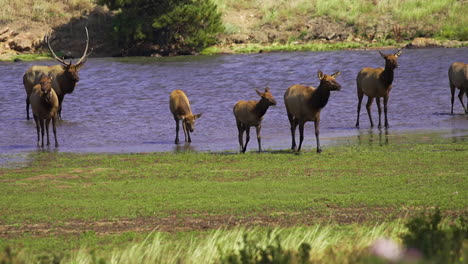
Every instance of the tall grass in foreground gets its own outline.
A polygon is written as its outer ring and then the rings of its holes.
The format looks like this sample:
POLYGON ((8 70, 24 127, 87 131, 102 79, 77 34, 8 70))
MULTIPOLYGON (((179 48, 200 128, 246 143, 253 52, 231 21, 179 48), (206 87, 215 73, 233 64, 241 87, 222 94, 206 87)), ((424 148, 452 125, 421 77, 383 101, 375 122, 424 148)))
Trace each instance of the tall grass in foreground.
POLYGON ((190 240, 179 241, 171 239, 167 234, 159 232, 152 233, 145 241, 131 245, 122 250, 115 250, 110 253, 94 253, 82 248, 63 263, 85 264, 90 263, 110 263, 115 264, 120 263, 131 264, 136 263, 219 263, 222 258, 230 254, 236 253, 245 246, 245 238, 246 234, 249 241, 254 241, 258 247, 265 248, 276 243, 278 238, 281 243, 281 247, 285 250, 296 250, 303 243, 310 245, 310 260, 322 263, 351 263, 367 254, 367 250, 370 244, 379 238, 386 237, 397 240, 399 235, 404 231, 404 227, 401 223, 381 224, 373 226, 357 226, 317 225, 309 227, 298 227, 282 229, 276 228, 268 231, 263 228, 245 228, 241 227, 231 230, 219 229, 193 236, 190 240))

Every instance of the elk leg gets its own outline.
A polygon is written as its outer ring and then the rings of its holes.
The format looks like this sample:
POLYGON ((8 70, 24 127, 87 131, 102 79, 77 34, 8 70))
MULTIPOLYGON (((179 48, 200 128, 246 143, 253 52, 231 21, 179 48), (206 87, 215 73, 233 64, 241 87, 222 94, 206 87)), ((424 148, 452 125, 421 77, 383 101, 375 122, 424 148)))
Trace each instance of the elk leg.
POLYGON ((183 119, 182 124, 183 129, 185 140, 186 143, 188 141, 187 132, 188 132, 185 121, 183 119))
POLYGON ((376 97, 376 102, 378 110, 378 118, 379 118, 378 122, 379 120, 378 124, 378 128, 381 128, 381 112, 382 112, 381 110, 380 97, 376 97))
POLYGON ((256 126, 257 139, 259 148, 259 152, 263 151, 262 150, 261 143, 261 125, 257 125, 259 126, 256 126))
POLYGON ((37 133, 37 145, 39 148, 40 144, 40 128, 39 121, 37 116, 33 114, 33 117, 35 121, 37 133))
POLYGON ((56 118, 54 118, 56 117, 52 118, 52 124, 54 136, 55 142, 55 147, 58 147, 58 143, 56 131, 56 118))
POLYGON ((371 106, 373 102, 374 97, 368 97, 368 100, 366 106, 367 111, 370 122, 370 126, 372 129, 373 125, 374 127, 371 114, 371 106))
POLYGON ((64 97, 65 96, 58 96, 59 101, 59 105, 57 113, 58 113, 58 119, 61 120, 62 120, 61 114, 62 108, 62 104, 64 97))
POLYGON ((296 150, 295 133, 296 128, 298 123, 297 122, 292 115, 288 113, 288 118, 290 123, 290 127, 292 139, 292 144, 291 148, 294 152, 296 150))
POLYGON ((303 121, 299 122, 299 126, 300 140, 299 146, 297 150, 299 152, 301 148, 303 142, 304 136, 304 128, 305 122, 301 122, 303 121))
POLYGON ((315 132, 317 148, 317 153, 321 153, 322 151, 320 146, 319 133, 320 122, 320 118, 316 118, 315 123, 314 121, 315 125, 315 132))
POLYGON ((174 117, 176 124, 176 133, 175 144, 178 144, 179 142, 179 119, 175 117, 174 117))
POLYGON ((246 141, 242 152, 245 153, 247 146, 248 143, 250 139, 250 126, 246 126, 246 141))
POLYGON ((243 134, 245 130, 243 124, 241 122, 237 121, 236 122, 238 130, 238 139, 240 147, 240 151, 242 154, 243 150, 243 134))
POLYGON ((44 121, 43 119, 39 119, 39 121, 41 129, 41 147, 44 147, 44 132, 45 134, 44 127, 44 121))
POLYGON ((358 98, 357 115, 357 121, 355 126, 358 128, 359 128, 359 121, 360 115, 361 105, 363 97, 363 93, 358 91, 358 98))
POLYGON ((49 133, 49 129, 50 119, 46 119, 45 121, 45 125, 47 140, 47 146, 51 145, 50 144, 49 133))
POLYGON ((27 95, 26 100, 26 106, 27 120, 31 119, 30 118, 29 113, 29 109, 30 101, 29 103, 29 98, 27 95))
POLYGON ((450 83, 451 95, 451 113, 453 116, 453 111, 454 99, 455 91, 455 87, 450 81, 449 85, 450 83))
MULTIPOLYGON (((464 87, 460 88, 460 91, 458 95, 460 101, 463 107, 465 113, 467 113, 467 108, 466 108, 464 103, 463 100, 463 96, 465 92, 463 88, 464 87)), ((468 105, 468 102, 467 103, 468 105)))
POLYGON ((384 107, 385 123, 385 128, 389 128, 388 117, 387 119, 388 101, 389 97, 387 96, 385 96, 384 99, 384 107))

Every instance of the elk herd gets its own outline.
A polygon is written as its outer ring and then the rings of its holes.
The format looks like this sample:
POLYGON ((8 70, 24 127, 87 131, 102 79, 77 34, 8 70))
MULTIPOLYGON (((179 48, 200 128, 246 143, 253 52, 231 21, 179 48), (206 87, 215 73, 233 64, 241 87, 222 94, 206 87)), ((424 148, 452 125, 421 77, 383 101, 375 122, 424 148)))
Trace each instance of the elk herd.
MULTIPOLYGON (((36 125, 38 146, 44 147, 44 138, 45 132, 47 137, 47 145, 49 145, 49 124, 52 123, 56 148, 58 145, 56 123, 61 117, 62 104, 65 94, 72 93, 79 79, 78 73, 93 50, 88 53, 89 41, 88 31, 85 27, 86 37, 86 46, 83 54, 76 64, 67 62, 56 55, 51 46, 49 35, 45 39, 48 48, 54 59, 62 64, 51 66, 32 66, 24 73, 23 82, 26 93, 26 109, 27 119, 29 119, 29 105, 31 105, 33 115, 36 125)), ((284 96, 284 101, 290 126, 292 143, 291 150, 300 152, 304 137, 304 126, 307 121, 313 121, 315 125, 316 151, 321 152, 319 136, 320 120, 320 112, 327 105, 331 92, 340 90, 341 86, 335 79, 340 75, 339 71, 329 75, 318 70, 319 85, 314 87, 295 84, 286 89, 284 96), (299 126, 299 145, 296 144, 295 133, 297 126, 299 126)), ((374 126, 371 113, 371 106, 375 98, 378 111, 378 127, 381 128, 381 97, 383 101, 384 113, 384 127, 388 128, 387 106, 394 76, 394 71, 398 66, 397 58, 403 53, 399 49, 396 53, 387 55, 379 52, 385 61, 385 67, 375 68, 364 68, 359 71, 356 79, 358 104, 357 109, 357 120, 355 126, 359 128, 360 113, 362 100, 365 94, 367 98, 366 108, 371 128, 374 126)), ((250 127, 255 127, 258 141, 258 151, 262 152, 261 141, 261 125, 263 117, 270 106, 275 106, 277 102, 267 86, 263 92, 256 90, 261 100, 239 101, 232 107, 238 131, 238 139, 241 153, 245 153, 250 137, 250 127), (244 144, 244 131, 246 135, 244 144)), ((203 114, 193 114, 191 108, 189 100, 184 91, 178 89, 171 92, 169 98, 169 107, 176 124, 176 131, 175 144, 179 144, 179 122, 181 120, 186 142, 191 143, 190 133, 194 131, 195 121, 203 114)), ((468 64, 456 62, 449 67, 448 76, 451 93, 451 114, 453 114, 453 109, 455 90, 459 90, 458 96, 466 115, 468 110, 463 101, 464 93, 468 98, 468 64)))

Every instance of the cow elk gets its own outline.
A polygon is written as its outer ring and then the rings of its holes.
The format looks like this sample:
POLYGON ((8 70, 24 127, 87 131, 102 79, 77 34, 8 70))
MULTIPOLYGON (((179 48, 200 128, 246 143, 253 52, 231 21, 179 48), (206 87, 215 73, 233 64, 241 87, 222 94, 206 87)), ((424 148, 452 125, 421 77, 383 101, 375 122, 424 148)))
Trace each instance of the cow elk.
POLYGON ((371 114, 371 108, 374 98, 376 98, 379 116, 379 120, 378 127, 381 128, 381 109, 380 98, 383 98, 385 121, 385 127, 388 128, 389 126, 387 115, 388 103, 389 95, 392 88, 392 84, 394 77, 394 69, 398 67, 397 58, 401 55, 402 51, 398 50, 395 54, 386 55, 379 51, 380 55, 385 59, 385 68, 364 68, 358 73, 356 81, 357 85, 358 104, 357 111, 357 118, 356 127, 359 127, 359 119, 362 100, 364 95, 368 96, 366 107, 370 122, 370 126, 374 127, 371 114))
POLYGON ((37 84, 42 76, 51 76, 53 80, 52 82, 52 86, 56 93, 59 101, 58 116, 61 120, 61 114, 62 104, 65 94, 72 93, 79 79, 78 71, 82 68, 88 57, 91 54, 92 50, 88 53, 89 41, 88 29, 85 26, 86 36, 86 46, 83 54, 76 64, 73 64, 71 60, 67 62, 57 56, 50 45, 50 37, 46 36, 46 40, 48 48, 55 60, 61 63, 61 65, 47 66, 32 66, 27 70, 23 76, 23 82, 26 92, 26 106, 27 118, 29 121, 29 112, 30 96, 32 92, 32 88, 37 84))
POLYGON ((170 110, 173 116, 176 123, 176 133, 175 144, 179 144, 179 121, 182 120, 182 124, 185 137, 185 142, 191 142, 190 133, 194 131, 195 124, 195 120, 201 117, 202 114, 192 114, 192 113, 189 101, 185 93, 181 90, 173 90, 170 95, 170 110))
POLYGON ((284 95, 284 100, 291 129, 292 143, 291 150, 296 150, 295 131, 297 126, 299 125, 300 139, 299 147, 297 149, 298 153, 300 151, 304 137, 304 126, 307 121, 314 121, 315 125, 315 133, 317 145, 317 153, 321 152, 319 137, 320 117, 320 112, 327 105, 331 91, 339 91, 342 87, 335 79, 340 73, 339 71, 331 75, 324 74, 320 71, 318 71, 318 77, 320 80, 320 85, 316 88, 297 84, 292 86, 287 89, 284 95))
POLYGON ((454 62, 450 67, 448 73, 449 81, 451 92, 451 114, 453 114, 453 110, 454 98, 455 90, 456 88, 460 90, 458 97, 464 109, 465 114, 468 114, 468 109, 463 102, 463 96, 465 93, 468 100, 468 64, 458 62, 454 62))
POLYGON ((56 122, 59 104, 59 100, 55 92, 52 88, 53 77, 47 76, 42 76, 39 81, 32 89, 30 97, 31 106, 36 126, 37 134, 37 145, 43 147, 44 147, 44 133, 46 130, 47 136, 47 145, 50 145, 49 136, 49 126, 51 120, 52 124, 55 142, 55 147, 58 147, 58 144, 56 132, 56 122), (40 133, 42 137, 41 144, 39 144, 40 140, 40 133))
POLYGON ((238 130, 238 137, 240 148, 241 153, 245 153, 248 143, 250 139, 250 127, 254 126, 256 128, 257 138, 260 153, 262 151, 261 144, 261 123, 266 112, 271 105, 276 105, 276 102, 268 87, 267 87, 263 93, 256 89, 256 93, 262 98, 258 101, 245 101, 241 100, 236 103, 233 109, 233 112, 235 117, 238 130), (246 141, 244 146, 243 142, 243 133, 246 132, 246 141))

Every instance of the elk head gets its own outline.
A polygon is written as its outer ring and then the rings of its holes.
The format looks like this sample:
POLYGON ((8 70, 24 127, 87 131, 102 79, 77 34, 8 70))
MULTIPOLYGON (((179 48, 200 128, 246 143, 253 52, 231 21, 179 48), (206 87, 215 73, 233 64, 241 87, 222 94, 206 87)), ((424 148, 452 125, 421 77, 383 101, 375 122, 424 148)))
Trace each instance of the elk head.
POLYGON ((52 88, 52 77, 50 76, 44 76, 40 79, 39 83, 41 87, 43 94, 47 96, 51 90, 52 88))
POLYGON ((76 64, 73 64, 71 59, 69 63, 67 62, 57 56, 53 50, 50 43, 50 39, 49 36, 46 36, 46 40, 48 47, 48 48, 55 60, 56 60, 61 63, 65 74, 66 78, 74 84, 75 84, 79 81, 79 77, 78 72, 83 66, 87 59, 90 54, 92 53, 93 49, 88 53, 87 53, 89 45, 89 36, 87 27, 85 27, 86 35, 86 46, 83 54, 80 58, 76 64))
POLYGON ((263 93, 258 90, 256 90, 257 93, 260 97, 261 95, 262 100, 265 100, 268 104, 269 105, 273 105, 273 106, 277 104, 277 103, 273 96, 270 92, 270 88, 268 87, 266 87, 264 92, 263 93))
POLYGON ((339 71, 331 75, 327 75, 323 73, 323 72, 319 70, 317 74, 317 76, 320 80, 320 86, 322 86, 326 88, 331 91, 337 91, 341 90, 341 85, 337 82, 335 78, 339 76, 342 73, 339 71))
POLYGON ((195 127, 195 120, 201 117, 203 115, 201 114, 192 115, 194 114, 189 114, 183 116, 179 118, 182 119, 182 124, 188 131, 193 132, 195 127))
POLYGON ((386 62, 385 64, 386 68, 388 67, 392 69, 398 68, 399 64, 398 66, 397 58, 402 54, 402 50, 399 50, 393 54, 386 55, 379 51, 380 55, 384 58, 386 62))

